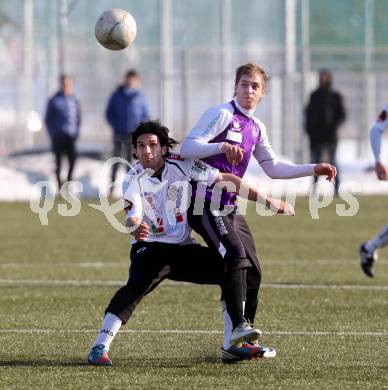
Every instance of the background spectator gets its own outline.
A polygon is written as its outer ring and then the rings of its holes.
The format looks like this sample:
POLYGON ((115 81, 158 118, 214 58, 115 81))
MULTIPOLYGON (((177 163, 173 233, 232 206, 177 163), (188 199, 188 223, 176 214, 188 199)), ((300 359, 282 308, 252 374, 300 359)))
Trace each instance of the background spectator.
POLYGON ((81 113, 79 101, 74 94, 74 86, 72 77, 67 74, 60 75, 60 90, 52 97, 48 101, 45 118, 45 122, 52 144, 52 150, 55 156, 56 167, 55 171, 59 190, 62 185, 60 173, 61 171, 61 164, 63 155, 67 156, 69 163, 67 181, 72 180, 72 174, 77 156, 76 153, 75 143, 79 133, 81 118, 81 113))
MULTIPOLYGON (((141 90, 141 82, 139 74, 135 70, 131 70, 126 73, 124 84, 120 86, 114 91, 109 100, 106 112, 106 118, 113 130, 113 156, 123 158, 130 162, 132 161, 133 150, 131 134, 140 123, 150 118, 148 104, 141 90)), ((112 168, 111 181, 115 182, 118 166, 116 163, 112 168)), ((111 191, 114 189, 111 186, 111 191)))
MULTIPOLYGON (((336 163, 336 152, 338 141, 338 130, 340 126, 345 120, 346 116, 342 95, 332 89, 332 75, 330 71, 325 69, 320 71, 319 76, 319 87, 311 94, 309 102, 306 109, 306 131, 309 137, 310 143, 310 155, 312 164, 322 161, 322 154, 327 153, 328 162, 337 166, 337 176, 335 182, 335 192, 338 193, 340 181, 338 171, 338 167, 336 163)), ((318 178, 315 176, 315 183, 318 178)))

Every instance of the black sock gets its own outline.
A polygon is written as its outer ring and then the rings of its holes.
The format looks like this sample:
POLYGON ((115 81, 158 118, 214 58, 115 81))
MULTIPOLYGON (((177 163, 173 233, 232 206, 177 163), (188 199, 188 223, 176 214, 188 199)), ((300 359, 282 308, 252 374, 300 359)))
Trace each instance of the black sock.
POLYGON ((224 293, 225 301, 228 313, 230 315, 232 322, 234 328, 244 321, 243 305, 243 301, 245 297, 245 293, 244 289, 245 283, 245 270, 241 269, 235 270, 229 270, 226 275, 226 288, 224 289, 224 293))
POLYGON ((246 293, 246 300, 245 305, 244 316, 252 325, 254 322, 258 304, 258 292, 259 290, 255 288, 256 289, 248 289, 246 293))

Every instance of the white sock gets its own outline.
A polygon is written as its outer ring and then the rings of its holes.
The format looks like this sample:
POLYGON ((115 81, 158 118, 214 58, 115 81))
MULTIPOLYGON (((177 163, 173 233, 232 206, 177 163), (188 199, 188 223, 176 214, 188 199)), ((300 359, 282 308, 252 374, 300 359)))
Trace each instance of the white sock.
POLYGON ((93 347, 99 344, 103 344, 108 351, 113 340, 120 328, 122 324, 122 322, 120 318, 113 314, 108 312, 105 316, 102 324, 100 332, 96 339, 95 344, 94 342, 93 347))
MULTIPOLYGON (((221 301, 221 307, 223 312, 224 324, 224 330, 223 349, 225 350, 229 349, 231 345, 230 342, 230 338, 233 330, 233 326, 232 321, 229 314, 227 310, 225 300, 221 301)), ((243 301, 243 311, 245 308, 245 301, 243 301)))
POLYGON ((388 225, 385 225, 382 230, 378 233, 378 235, 373 238, 365 243, 365 248, 366 248, 368 252, 372 252, 379 248, 380 248, 388 244, 388 225))

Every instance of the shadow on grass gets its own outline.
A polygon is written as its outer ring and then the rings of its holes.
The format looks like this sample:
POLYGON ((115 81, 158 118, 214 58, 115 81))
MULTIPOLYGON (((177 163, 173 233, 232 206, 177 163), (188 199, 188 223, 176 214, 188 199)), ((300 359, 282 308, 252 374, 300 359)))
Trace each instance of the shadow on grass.
MULTIPOLYGON (((171 367, 180 368, 186 368, 201 364, 216 364, 221 362, 218 356, 213 355, 211 356, 207 356, 187 358, 182 359, 162 357, 146 358, 126 358, 122 359, 118 358, 113 361, 114 367, 119 367, 146 368, 173 368, 171 367)), ((62 361, 61 362, 44 360, 25 360, 0 361, 0 367, 77 367, 81 368, 86 366, 90 367, 90 364, 86 360, 62 361)))
POLYGON ((73 361, 68 361, 58 362, 43 360, 14 360, 10 361, 0 361, 0 367, 80 367, 89 366, 89 362, 79 360, 73 361))
POLYGON ((158 357, 136 358, 135 357, 129 358, 119 359, 115 359, 114 364, 121 367, 125 366, 129 366, 135 368, 178 368, 186 368, 191 367, 202 364, 220 364, 220 358, 215 355, 210 355, 208 356, 185 357, 179 358, 158 357))

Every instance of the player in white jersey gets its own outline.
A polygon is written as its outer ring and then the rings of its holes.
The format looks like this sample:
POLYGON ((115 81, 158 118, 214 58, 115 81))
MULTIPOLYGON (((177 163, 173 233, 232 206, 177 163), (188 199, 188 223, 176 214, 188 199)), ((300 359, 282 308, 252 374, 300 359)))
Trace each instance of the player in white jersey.
MULTIPOLYGON (((388 180, 388 167, 383 163, 381 153, 381 138, 382 134, 388 127, 388 104, 386 104, 370 131, 370 140, 375 160, 375 171, 378 179, 384 181, 388 180)), ((363 243, 360 248, 360 253, 361 267, 363 271, 367 276, 372 277, 374 276, 374 267, 375 263, 378 258, 377 251, 388 244, 388 225, 385 225, 377 235, 368 241, 363 243)))
MULTIPOLYGON (((127 322, 140 300, 160 284, 166 278, 203 284, 217 284, 221 286, 223 295, 233 294, 232 286, 228 285, 225 275, 225 265, 222 257, 212 249, 195 244, 191 237, 187 219, 187 210, 191 192, 188 182, 190 179, 201 181, 208 185, 221 181, 229 181, 235 184, 237 194, 243 189, 248 199, 268 203, 275 202, 268 198, 261 198, 259 193, 255 190, 244 186, 239 177, 221 172, 200 161, 190 160, 170 160, 164 156, 175 141, 168 137, 168 130, 157 122, 143 122, 132 135, 136 156, 140 161, 129 173, 124 185, 124 192, 126 219, 127 226, 133 230, 134 239, 131 251, 131 264, 127 284, 118 290, 107 307, 101 330, 87 359, 90 363, 96 365, 112 365, 108 352, 111 343, 122 324, 127 322)), ((236 360, 243 360, 268 354, 270 358, 272 350, 252 345, 230 348, 236 360)), ((261 332, 245 324, 234 332, 238 340, 256 339, 261 332)), ((293 214, 293 208, 283 202, 277 202, 281 213, 293 214)))
MULTIPOLYGON (((336 168, 329 164, 309 164, 297 165, 278 161, 268 139, 264 124, 253 115, 256 108, 265 92, 265 88, 268 77, 263 69, 255 64, 247 64, 239 67, 236 72, 234 97, 231 101, 207 110, 187 136, 181 147, 181 155, 185 158, 200 158, 205 162, 223 172, 230 172, 240 177, 244 175, 252 154, 269 177, 287 179, 313 175, 325 175, 330 182, 336 175, 336 168)), ((247 297, 243 311, 244 316, 252 325, 255 318, 258 302, 258 293, 261 282, 261 268, 256 253, 254 240, 244 217, 236 213, 235 194, 224 192, 220 202, 232 212, 225 216, 214 215, 209 205, 209 199, 212 194, 212 188, 208 188, 204 194, 205 206, 203 214, 197 214, 194 206, 189 209, 189 225, 201 235, 209 246, 220 250, 224 258, 228 258, 230 264, 240 266, 251 265, 241 272, 242 278, 246 278, 247 297)), ((224 309, 225 334, 229 332, 232 324, 236 322, 224 309)), ((226 337, 221 354, 230 347, 226 337)), ((193 198, 200 196, 199 191, 195 191, 193 198)), ((240 308, 244 306, 244 302, 240 302, 240 308)))

